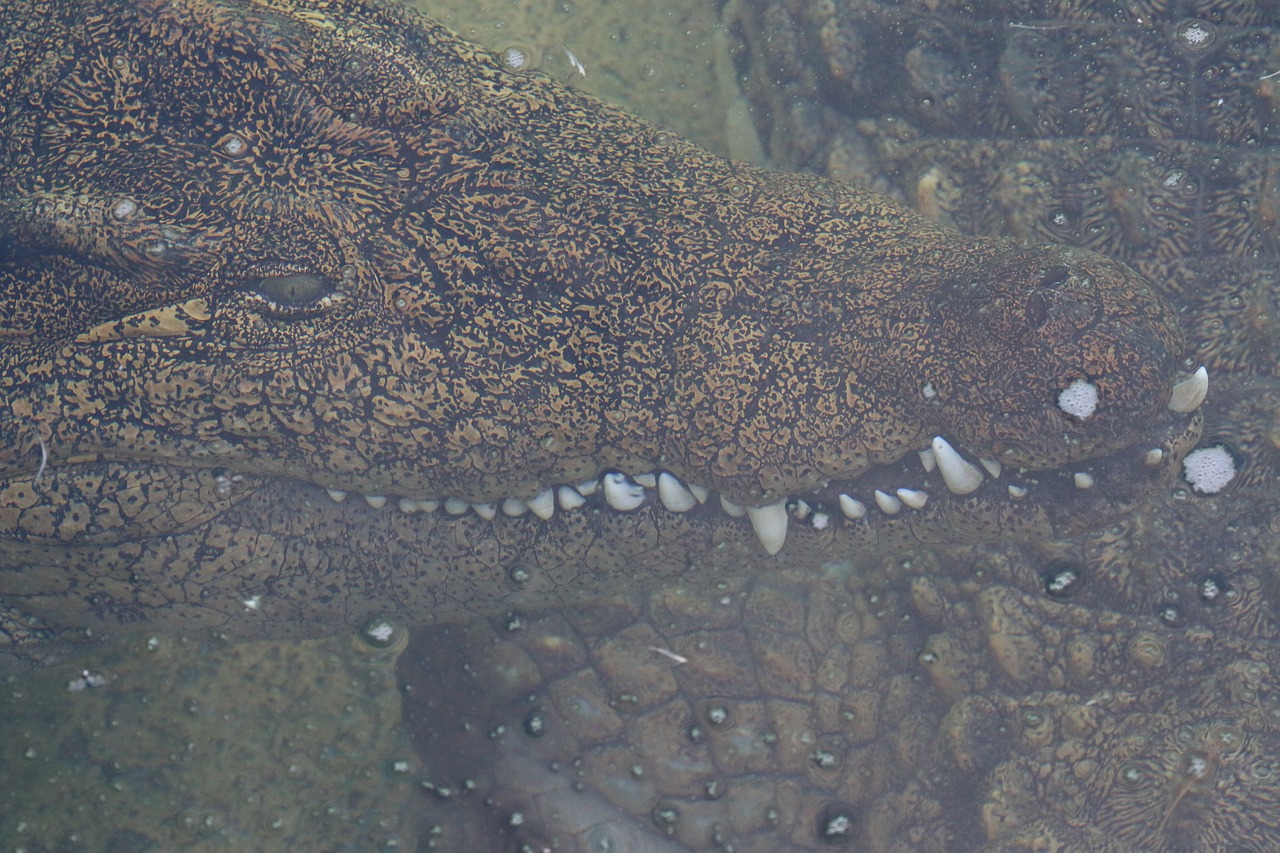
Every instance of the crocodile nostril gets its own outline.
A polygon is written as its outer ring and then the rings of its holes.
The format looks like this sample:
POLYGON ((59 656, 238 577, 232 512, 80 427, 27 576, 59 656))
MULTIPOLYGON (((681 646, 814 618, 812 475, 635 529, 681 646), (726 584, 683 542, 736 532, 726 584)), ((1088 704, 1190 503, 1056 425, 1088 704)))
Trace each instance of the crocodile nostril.
POLYGON ((320 276, 308 273, 290 273, 262 277, 251 285, 251 289, 278 306, 292 308, 312 305, 335 290, 328 280, 320 276))

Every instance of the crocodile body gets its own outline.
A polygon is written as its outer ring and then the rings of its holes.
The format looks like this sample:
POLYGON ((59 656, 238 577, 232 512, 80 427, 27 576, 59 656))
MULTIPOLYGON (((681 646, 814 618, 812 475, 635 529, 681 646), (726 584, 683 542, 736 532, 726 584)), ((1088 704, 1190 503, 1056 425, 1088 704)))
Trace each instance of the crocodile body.
POLYGON ((14 37, 3 56, 6 154, 0 172, 5 316, 0 519, 1 595, 52 626, 217 629, 240 637, 316 633, 379 613, 422 623, 508 607, 567 603, 664 578, 741 574, 779 558, 810 565, 908 543, 1057 534, 1107 518, 1169 479, 1197 431, 1196 416, 1168 409, 1183 344, 1173 314, 1138 275, 1093 253, 958 236, 877 196, 815 178, 766 172, 709 155, 669 133, 495 58, 393 5, 211 2, 64 4, 45 16, 16 1, 4 7, 14 37), (961 458, 934 470, 918 456, 940 437, 961 458))

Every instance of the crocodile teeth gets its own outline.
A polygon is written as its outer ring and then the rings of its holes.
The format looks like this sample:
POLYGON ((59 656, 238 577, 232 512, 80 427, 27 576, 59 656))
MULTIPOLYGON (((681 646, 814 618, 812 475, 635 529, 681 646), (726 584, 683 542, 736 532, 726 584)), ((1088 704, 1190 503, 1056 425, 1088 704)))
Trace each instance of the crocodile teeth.
POLYGON ((932 449, 918 450, 918 455, 921 462, 922 466, 926 473, 932 472, 936 466, 936 461, 932 449))
POLYGON ((333 488, 326 488, 325 490, 327 494, 334 502, 339 503, 345 500, 347 494, 345 491, 333 488))
POLYGON ((610 507, 619 511, 628 511, 636 509, 644 503, 645 497, 644 487, 639 484, 628 481, 625 475, 615 472, 604 475, 603 482, 605 498, 610 507))
POLYGON ((662 472, 658 477, 657 486, 660 499, 666 509, 673 512, 686 512, 694 507, 697 503, 695 495, 688 489, 674 476, 666 472, 662 472))
POLYGON ((947 487, 954 494, 962 495, 971 493, 977 489, 983 481, 984 477, 981 471, 962 457, 943 437, 939 436, 932 440, 932 449, 938 468, 947 487))
POLYGON ((479 504, 473 504, 472 507, 478 516, 486 520, 493 520, 497 512, 497 505, 493 503, 481 503, 479 504))
POLYGON ((1090 489, 1094 484, 1094 478, 1089 474, 1085 472, 1076 472, 1073 476, 1074 485, 1079 489, 1090 489))
POLYGON ((421 511, 421 507, 418 501, 407 498, 401 498, 398 502, 398 508, 403 513, 409 514, 416 513, 421 511))
POLYGON ((761 544, 769 555, 776 555, 781 549, 786 539, 788 524, 788 518, 784 500, 777 503, 762 507, 748 507, 746 511, 755 532, 761 544))
POLYGON ((565 511, 570 511, 578 508, 585 504, 586 500, 580 492, 572 487, 568 486, 561 486, 556 490, 558 503, 561 509, 565 511))
POLYGON ((720 504, 723 511, 731 517, 740 518, 746 514, 746 510, 741 506, 729 500, 720 495, 720 504))
POLYGON ((1002 465, 997 459, 983 457, 979 459, 980 464, 992 477, 996 478, 1000 477, 1002 470, 1002 465))
POLYGON ((365 495, 364 498, 367 504, 374 509, 381 509, 387 504, 387 497, 379 495, 365 495))
POLYGON ((589 496, 595 493, 599 485, 598 481, 594 480, 590 480, 582 483, 577 486, 576 489, 582 496, 589 496))
POLYGON ((1172 391, 1168 408, 1177 413, 1189 413, 1197 409, 1203 402, 1206 397, 1208 389, 1208 377, 1206 368, 1202 365, 1192 376, 1176 384, 1172 391))
POLYGON ((501 510, 504 515, 511 517, 519 517, 529 510, 528 504, 524 501, 513 498, 506 498, 501 505, 501 510))
POLYGON ((469 503, 459 498, 452 497, 445 500, 444 505, 445 512, 451 515, 458 516, 466 513, 470 507, 469 503))
POLYGON ((548 488, 526 502, 529 509, 538 517, 544 520, 550 520, 554 514, 555 506, 555 494, 553 490, 548 488))
POLYGON ((877 505, 884 513, 892 515, 898 513, 902 506, 902 501, 898 498, 888 494, 880 490, 875 490, 874 497, 877 505))
POLYGON ((897 497, 905 504, 914 509, 922 509, 927 502, 929 496, 926 492, 904 488, 900 488, 896 490, 897 497))
POLYGON ((699 503, 705 504, 710 495, 710 490, 706 487, 695 484, 689 484, 688 487, 699 503))

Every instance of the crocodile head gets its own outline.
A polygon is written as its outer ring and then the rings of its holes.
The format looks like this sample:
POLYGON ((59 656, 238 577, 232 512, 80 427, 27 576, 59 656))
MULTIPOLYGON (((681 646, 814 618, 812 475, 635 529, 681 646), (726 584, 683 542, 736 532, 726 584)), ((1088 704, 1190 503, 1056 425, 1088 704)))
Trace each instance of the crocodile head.
POLYGON ((735 574, 777 561, 828 567, 876 547, 1066 533, 1116 514, 1171 478, 1196 436, 1207 380, 1183 362, 1174 312, 1132 270, 1085 251, 962 237, 866 192, 804 176, 771 173, 721 159, 536 73, 523 73, 404 10, 353 2, 206 0, 64 3, 50 16, 4 0, 0 18, 13 33, 0 54, 0 294, 0 596, 53 624, 110 625, 145 619, 178 628, 213 627, 246 635, 320 631, 382 611, 422 622, 492 608, 568 601, 662 578, 735 574))

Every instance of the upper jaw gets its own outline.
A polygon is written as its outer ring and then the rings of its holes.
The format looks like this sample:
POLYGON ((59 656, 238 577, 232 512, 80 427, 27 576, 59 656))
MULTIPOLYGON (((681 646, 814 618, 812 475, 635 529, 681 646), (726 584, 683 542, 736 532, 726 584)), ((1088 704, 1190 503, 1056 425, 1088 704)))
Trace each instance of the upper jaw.
MULTIPOLYGON (((1209 388, 1203 367, 1174 386, 1162 414, 1140 443, 1061 467, 1040 469, 1006 461, 993 453, 970 449, 954 436, 933 435, 895 461, 874 466, 852 478, 832 480, 754 502, 715 490, 711 481, 700 482, 696 472, 667 470, 660 464, 634 459, 619 467, 600 470, 593 476, 565 481, 551 480, 517 492, 462 496, 416 488, 365 485, 355 488, 372 508, 392 508, 408 514, 437 513, 443 518, 473 513, 487 520, 524 516, 550 521, 558 513, 597 510, 626 513, 646 507, 664 512, 712 514, 726 523, 750 523, 766 553, 778 554, 798 526, 822 535, 829 531, 865 540, 889 531, 903 539, 943 542, 997 536, 1011 524, 1036 522, 1060 535, 1133 505, 1145 492, 1174 477, 1199 433, 1199 409, 1209 388), (1004 518, 984 528, 973 519, 1004 518)), ((25 430, 20 426, 21 406, 6 409, 0 427, 11 433, 3 465, 10 479, 41 478, 52 465, 65 474, 78 463, 118 459, 107 452, 55 446, 36 430, 25 430)), ((257 475, 271 467, 247 461, 171 454, 159 460, 138 458, 138 463, 161 463, 196 468, 217 464, 226 489, 234 491, 236 470, 257 475)), ((313 470, 304 476, 340 502, 353 487, 325 470, 313 470)), ((303 473, 295 469, 283 473, 296 478, 303 473)), ((376 473, 358 482, 377 482, 376 473)))

